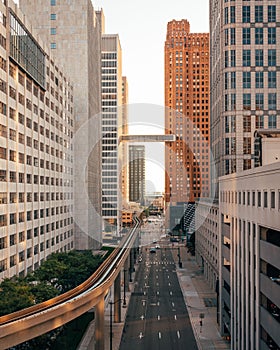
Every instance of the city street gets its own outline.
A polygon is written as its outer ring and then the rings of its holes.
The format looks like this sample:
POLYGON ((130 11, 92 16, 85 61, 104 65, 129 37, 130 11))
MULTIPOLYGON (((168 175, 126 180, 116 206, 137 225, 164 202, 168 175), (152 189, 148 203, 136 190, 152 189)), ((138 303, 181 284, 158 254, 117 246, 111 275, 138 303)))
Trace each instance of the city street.
POLYGON ((136 276, 134 292, 131 295, 130 301, 120 347, 120 350, 155 349, 186 349, 186 345, 191 349, 197 349, 196 342, 176 273, 174 260, 169 247, 166 247, 168 243, 166 239, 164 245, 151 254, 149 246, 142 246, 142 254, 136 276))

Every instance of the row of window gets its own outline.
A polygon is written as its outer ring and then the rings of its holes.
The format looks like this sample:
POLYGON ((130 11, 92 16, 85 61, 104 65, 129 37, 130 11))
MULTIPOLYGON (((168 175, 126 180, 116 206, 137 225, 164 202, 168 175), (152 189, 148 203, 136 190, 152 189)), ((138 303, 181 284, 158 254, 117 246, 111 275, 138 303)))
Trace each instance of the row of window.
MULTIPOLYGON (((251 110, 276 110, 277 108, 277 94, 275 93, 269 93, 268 92, 266 101, 265 101, 263 93, 259 93, 255 94, 255 99, 254 104, 250 93, 246 93, 244 94, 243 95, 243 102, 242 109, 250 111, 251 110)), ((227 111, 235 111, 236 109, 236 94, 225 94, 224 99, 224 110, 227 111)))
POLYGON ((38 184, 42 185, 61 186, 72 187, 73 185, 73 180, 68 179, 64 179, 52 177, 35 175, 18 172, 18 175, 15 171, 11 171, 7 172, 6 170, 0 170, 0 182, 16 182, 24 184, 38 184), (6 177, 9 176, 9 178, 6 177))
MULTIPOLYGON (((277 60, 276 49, 268 49, 267 51, 267 55, 265 55, 266 50, 261 49, 257 49, 253 52, 249 49, 244 49, 242 52, 242 66, 245 67, 250 67, 254 66, 259 67, 267 66, 270 67, 275 67, 276 65, 277 60)), ((236 50, 230 50, 224 52, 224 66, 225 68, 232 67, 236 67, 236 50)))
MULTIPOLYGON (((276 6, 274 5, 269 5, 266 7, 262 5, 257 5, 253 6, 247 5, 246 6, 242 6, 242 23, 262 23, 265 21, 269 22, 267 23, 272 23, 276 21, 276 6), (254 19, 253 17, 253 13, 251 12, 254 12, 254 19)), ((228 6, 224 8, 224 23, 225 25, 231 23, 236 23, 236 7, 234 6, 228 6)))
POLYGON ((275 190, 267 191, 268 190, 261 191, 257 191, 254 190, 250 191, 220 191, 220 198, 221 202, 226 203, 233 203, 246 206, 253 206, 274 209, 276 208, 277 194, 278 192, 278 210, 280 210, 280 190, 276 191, 275 190))
MULTIPOLYGON (((34 210, 34 212, 30 211, 15 213, 10 213, 9 215, 5 214, 0 215, 0 227, 17 224, 18 223, 25 223, 26 221, 30 221, 40 219, 38 218, 42 218, 45 216, 39 217, 39 211, 39 210, 34 210), (9 224, 8 221, 8 217, 9 219, 9 224)), ((54 222, 48 224, 40 227, 40 234, 45 234, 43 233, 48 232, 51 230, 58 229, 64 227, 73 223, 73 218, 66 218, 63 220, 61 220, 54 222)), ((44 209, 40 210, 40 215, 42 210, 42 214, 44 213, 44 209)))

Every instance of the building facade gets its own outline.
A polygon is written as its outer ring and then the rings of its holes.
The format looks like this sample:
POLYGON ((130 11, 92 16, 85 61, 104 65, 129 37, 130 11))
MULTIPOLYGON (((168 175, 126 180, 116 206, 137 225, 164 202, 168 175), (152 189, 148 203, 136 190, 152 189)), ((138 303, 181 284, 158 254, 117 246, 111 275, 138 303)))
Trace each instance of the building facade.
POLYGON ((280 265, 279 261, 280 251, 280 225, 279 221, 280 199, 280 167, 278 162, 222 177, 219 182, 220 192, 220 239, 219 252, 221 257, 220 262, 220 296, 221 312, 220 317, 221 333, 231 335, 231 349, 279 349, 280 345, 279 327, 280 323, 280 265))
MULTIPOLYGON (((122 202, 122 207, 126 206, 126 205, 128 201, 128 145, 126 142, 122 142, 120 146, 121 148, 120 160, 121 172, 121 182, 122 202)), ((121 126, 122 132, 121 130, 122 135, 126 135, 129 133, 128 116, 128 109, 129 111, 128 102, 128 82, 127 77, 122 77, 122 121, 121 126)))
POLYGON ((104 220, 104 228, 108 225, 112 225, 115 230, 119 231, 121 220, 121 207, 122 203, 120 186, 122 177, 121 174, 119 155, 121 151, 122 145, 119 146, 119 137, 123 130, 122 121, 122 68, 122 51, 118 34, 102 34, 102 42, 101 46, 102 52, 102 59, 101 63, 102 67, 101 75, 102 83, 102 139, 102 216, 104 220))
POLYGON ((145 145, 129 145, 129 202, 136 202, 140 203, 144 206, 145 196, 145 145))
POLYGON ((24 274, 35 269, 53 252, 68 251, 74 248, 74 225, 71 212, 74 204, 73 191, 73 152, 70 147, 74 132, 73 87, 69 80, 56 62, 49 49, 35 33, 24 15, 13 2, 8 0, 0 2, 1 22, 0 27, 0 182, 0 279, 24 274))
POLYGON ((280 33, 280 12, 278 8, 279 3, 275 0, 266 0, 261 3, 239 0, 234 2, 219 2, 210 0, 210 61, 211 81, 211 138, 213 158, 212 168, 213 174, 213 184, 217 183, 219 176, 242 171, 253 167, 254 141, 254 133, 256 129, 280 127, 280 98, 279 89, 280 73, 279 69, 280 61, 279 43, 280 33), (214 177, 214 168, 217 173, 214 177))
POLYGON ((75 137, 73 144, 74 152, 74 207, 73 216, 75 220, 75 249, 92 249, 100 246, 102 221, 101 216, 101 159, 100 155, 101 125, 101 70, 100 66, 101 58, 101 37, 104 19, 102 11, 96 12, 92 5, 91 0, 83 0, 73 1, 70 6, 68 0, 19 0, 20 7, 41 37, 48 45, 53 55, 73 82, 74 92, 75 137), (85 169, 84 174, 81 174, 81 168, 85 169))

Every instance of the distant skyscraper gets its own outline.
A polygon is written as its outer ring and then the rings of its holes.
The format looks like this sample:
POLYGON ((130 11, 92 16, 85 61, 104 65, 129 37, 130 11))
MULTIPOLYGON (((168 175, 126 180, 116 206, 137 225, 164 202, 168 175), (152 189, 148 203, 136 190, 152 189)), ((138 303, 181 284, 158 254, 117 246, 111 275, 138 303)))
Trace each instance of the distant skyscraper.
POLYGON ((129 201, 136 202, 140 202, 138 203, 144 204, 145 190, 145 145, 130 145, 129 148, 129 201))
POLYGON ((103 34, 102 37, 102 115, 102 216, 105 222, 118 228, 120 227, 121 219, 121 207, 122 203, 120 186, 121 180, 121 174, 119 158, 119 152, 122 146, 118 147, 119 134, 122 133, 122 111, 121 107, 123 99, 122 86, 123 86, 122 77, 122 51, 118 34, 103 34))
MULTIPOLYGON (((128 201, 128 145, 126 142, 122 142, 120 151, 121 171, 122 176, 121 177, 121 182, 122 200, 124 206, 128 201)), ((122 77, 122 114, 121 131, 123 135, 127 135, 129 133, 128 126, 128 84, 127 79, 126 77, 122 77)))
POLYGON ((190 26, 188 20, 174 21, 168 22, 165 46, 165 105, 178 113, 167 111, 165 118, 165 126, 168 133, 176 134, 177 140, 168 147, 165 163, 168 174, 166 178, 166 191, 167 200, 171 202, 193 202, 196 198, 208 196, 209 175, 209 161, 207 144, 209 140, 208 131, 209 125, 208 121, 209 115, 208 107, 209 91, 209 33, 197 34, 190 33, 190 26), (202 136, 206 139, 203 145, 202 136))
POLYGON ((166 133, 176 134, 176 141, 166 146, 165 159, 166 176, 165 186, 166 202, 170 202, 170 206, 175 206, 179 203, 194 203, 195 199, 209 196, 209 96, 209 33, 198 34, 190 33, 190 23, 186 20, 173 20, 167 24, 167 32, 165 44, 165 105, 170 109, 165 112, 165 123, 166 133))
MULTIPOLYGON (((20 7, 41 37, 48 45, 52 54, 62 66, 74 84, 74 101, 75 131, 79 130, 80 126, 89 122, 90 118, 101 112, 101 89, 100 78, 101 44, 102 16, 102 12, 97 14, 92 7, 91 0, 80 0, 72 1, 70 6, 68 0, 51 1, 47 0, 20 0, 20 7)), ((85 154, 90 156, 86 160, 87 168, 85 180, 80 178, 80 166, 74 167, 74 218, 83 225, 75 224, 75 249, 87 249, 98 247, 101 239, 101 164, 99 140, 101 139, 101 118, 95 118, 94 126, 84 128, 83 144, 74 145, 74 154, 75 164, 85 154), (80 187, 86 183, 89 201, 87 201, 80 187), (92 150, 91 145, 96 145, 92 150)))

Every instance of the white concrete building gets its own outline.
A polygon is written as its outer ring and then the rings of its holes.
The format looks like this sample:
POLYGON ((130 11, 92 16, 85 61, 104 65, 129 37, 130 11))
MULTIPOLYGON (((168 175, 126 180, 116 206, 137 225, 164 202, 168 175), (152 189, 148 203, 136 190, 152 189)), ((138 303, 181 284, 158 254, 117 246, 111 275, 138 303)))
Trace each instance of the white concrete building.
POLYGON ((53 56, 61 65, 73 83, 74 93, 75 140, 73 145, 74 151, 74 210, 73 215, 75 223, 75 249, 90 249, 100 247, 102 222, 101 215, 101 148, 100 144, 101 136, 101 85, 100 81, 101 75, 101 36, 104 18, 102 11, 95 11, 91 0, 77 0, 73 1, 63 0, 19 0, 20 7, 44 41, 48 44, 53 56), (85 168, 85 173, 81 173, 81 168, 85 168))
POLYGON ((221 177, 219 182, 220 190, 220 244, 219 248, 220 262, 220 303, 221 307, 220 322, 222 334, 231 334, 231 349, 249 350, 280 349, 280 336, 279 332, 280 320, 280 230, 280 161, 236 174, 221 177))
POLYGON ((101 43, 102 55, 102 59, 101 63, 102 69, 101 74, 102 96, 102 187, 102 217, 104 220, 104 227, 112 225, 113 230, 119 231, 121 222, 122 196, 121 190, 122 170, 122 165, 119 157, 122 147, 119 147, 119 138, 123 132, 122 119, 122 77, 122 51, 118 34, 103 34, 101 43))
POLYGON ((27 19, 11 0, 0 1, 0 170, 0 280, 15 275, 23 275, 39 266, 50 253, 74 249, 74 226, 71 212, 73 208, 73 154, 70 145, 74 130, 73 103, 73 87, 61 68, 54 59, 50 51, 32 28, 27 19))

